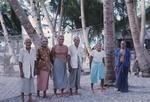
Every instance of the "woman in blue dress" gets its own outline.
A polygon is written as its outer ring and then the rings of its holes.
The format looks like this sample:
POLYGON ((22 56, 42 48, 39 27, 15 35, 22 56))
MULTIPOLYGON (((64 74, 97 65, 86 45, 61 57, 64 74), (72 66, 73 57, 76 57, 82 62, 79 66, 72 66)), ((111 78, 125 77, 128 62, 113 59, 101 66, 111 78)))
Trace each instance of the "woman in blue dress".
POLYGON ((90 76, 91 80, 91 89, 94 93, 94 87, 93 89, 94 84, 99 82, 100 81, 101 81, 100 86, 102 87, 100 88, 102 92, 104 89, 104 80, 105 74, 104 59, 105 53, 102 49, 101 51, 101 46, 98 42, 96 45, 96 49, 91 52, 90 62, 91 72, 90 76))

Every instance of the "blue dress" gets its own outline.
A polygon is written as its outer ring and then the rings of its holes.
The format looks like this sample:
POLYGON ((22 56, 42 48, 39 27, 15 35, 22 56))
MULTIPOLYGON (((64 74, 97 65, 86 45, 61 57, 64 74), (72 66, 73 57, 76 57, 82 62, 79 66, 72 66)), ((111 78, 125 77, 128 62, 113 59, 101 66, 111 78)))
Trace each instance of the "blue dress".
POLYGON ((125 62, 120 62, 120 51, 119 47, 116 51, 116 71, 115 69, 116 75, 116 88, 119 90, 117 91, 126 92, 128 91, 128 73, 130 65, 130 50, 126 48, 125 50, 124 61, 125 62))
POLYGON ((90 79, 91 77, 91 83, 94 83, 92 84, 97 83, 102 79, 104 79, 105 75, 105 71, 104 64, 102 62, 98 62, 92 61, 91 70, 90 79))

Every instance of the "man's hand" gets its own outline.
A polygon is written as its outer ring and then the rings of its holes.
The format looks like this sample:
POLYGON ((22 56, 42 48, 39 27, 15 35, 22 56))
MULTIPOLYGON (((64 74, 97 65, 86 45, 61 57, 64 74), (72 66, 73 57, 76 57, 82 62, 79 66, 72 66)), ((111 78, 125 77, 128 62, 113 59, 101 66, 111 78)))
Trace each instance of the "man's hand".
POLYGON ((32 79, 32 75, 30 75, 30 79, 32 79))
POLYGON ((72 69, 71 65, 68 65, 69 71, 71 74, 71 69, 72 69))
POLYGON ((23 68, 22 63, 23 62, 19 62, 20 75, 21 78, 24 78, 23 68))
POLYGON ((128 72, 131 74, 131 71, 130 68, 128 72))

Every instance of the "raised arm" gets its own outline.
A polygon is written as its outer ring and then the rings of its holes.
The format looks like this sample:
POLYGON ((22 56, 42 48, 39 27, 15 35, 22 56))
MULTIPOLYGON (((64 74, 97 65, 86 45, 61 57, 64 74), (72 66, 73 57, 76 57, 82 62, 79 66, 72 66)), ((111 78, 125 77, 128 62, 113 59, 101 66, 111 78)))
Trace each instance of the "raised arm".
POLYGON ((91 65, 93 60, 93 56, 91 54, 89 60, 90 61, 89 65, 90 63, 90 68, 91 70, 91 65))
POLYGON ((55 52, 55 47, 56 46, 52 47, 52 49, 50 53, 50 59, 52 64, 54 64, 55 52))
POLYGON ((67 58, 69 71, 69 73, 72 67, 71 64, 71 48, 69 46, 68 50, 68 54, 67 58))
POLYGON ((23 53, 24 52, 20 51, 19 58, 19 63, 20 75, 21 78, 24 78, 23 67, 23 53))

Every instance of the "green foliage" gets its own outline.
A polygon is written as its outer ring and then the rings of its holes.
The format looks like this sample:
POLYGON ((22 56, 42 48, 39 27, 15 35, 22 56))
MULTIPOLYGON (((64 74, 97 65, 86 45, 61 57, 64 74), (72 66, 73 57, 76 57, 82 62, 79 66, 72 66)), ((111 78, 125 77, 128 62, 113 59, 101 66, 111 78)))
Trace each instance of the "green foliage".
MULTIPOLYGON (((21 34, 21 25, 19 20, 12 9, 11 8, 8 2, 6 0, 5 2, 1 3, 0 8, 1 8, 1 12, 4 19, 5 24, 8 32, 10 35, 16 35, 21 34)), ((2 28, 0 24, 0 29, 2 32, 2 28)), ((0 33, 0 37, 2 34, 3 33, 0 33)))
POLYGON ((128 22, 127 9, 125 4, 125 0, 115 0, 114 5, 115 3, 115 9, 114 7, 115 11, 114 9, 115 23, 115 30, 118 31, 122 31, 127 29, 128 22))
POLYGON ((13 30, 17 31, 15 32, 18 33, 16 32, 21 33, 21 25, 19 20, 12 8, 11 9, 11 18, 10 18, 12 22, 12 26, 13 30))
MULTIPOLYGON (((102 24, 103 26, 103 7, 102 3, 97 0, 85 0, 84 6, 85 12, 85 16, 86 26, 92 26, 93 29, 97 31, 99 31, 103 28, 102 24), (97 25, 102 25, 100 26, 97 25)), ((81 13, 80 8, 80 4, 79 0, 64 0, 64 16, 63 23, 64 29, 68 24, 72 29, 77 28, 81 28, 81 21, 80 17, 81 13)), ((50 5, 52 7, 50 7, 52 11, 56 11, 57 7, 59 7, 58 9, 60 9, 60 4, 60 0, 51 0, 50 5)))
POLYGON ((146 23, 149 24, 150 27, 150 5, 146 10, 146 23))

